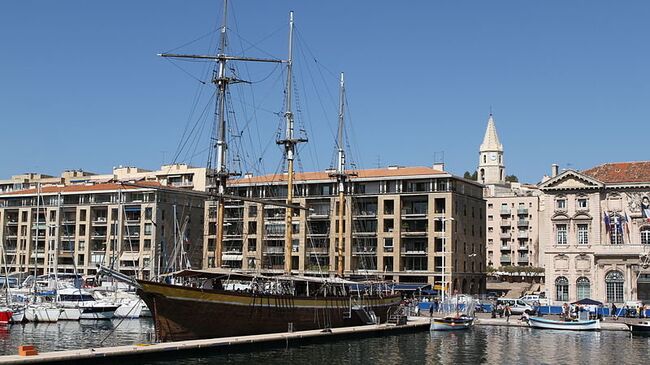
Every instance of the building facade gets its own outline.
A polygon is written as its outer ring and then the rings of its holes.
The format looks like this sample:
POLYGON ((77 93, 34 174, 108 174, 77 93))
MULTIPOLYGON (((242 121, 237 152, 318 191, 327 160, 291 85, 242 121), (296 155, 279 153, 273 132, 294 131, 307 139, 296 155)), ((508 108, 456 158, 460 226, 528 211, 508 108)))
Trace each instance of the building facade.
POLYGON ((540 239, 546 271, 547 296, 558 302, 570 302, 587 297, 607 303, 623 304, 627 301, 638 300, 650 303, 650 263, 648 256, 650 249, 650 161, 623 163, 608 163, 581 172, 570 170, 559 173, 555 166, 551 178, 541 184, 540 188, 544 193, 541 203, 542 223, 540 227, 540 239))
POLYGON ((0 195, 0 248, 9 273, 46 273, 61 272, 91 275, 96 273, 97 265, 111 266, 128 275, 141 278, 149 278, 159 273, 190 266, 199 269, 202 263, 205 196, 191 191, 205 189, 206 169, 192 168, 185 165, 166 165, 159 171, 151 171, 130 167, 116 167, 112 174, 100 175, 79 171, 65 171, 60 178, 38 174, 26 174, 3 180, 5 189, 0 195))
MULTIPOLYGON (((484 203, 481 185, 448 174, 439 168, 417 167, 396 167, 357 171, 347 187, 344 212, 344 271, 346 276, 377 276, 405 283, 428 283, 441 288, 444 281, 451 292, 476 293, 483 292, 485 287, 484 203)), ((292 266, 295 272, 304 274, 335 273, 337 268, 338 194, 336 181, 326 172, 296 174, 294 202, 309 209, 294 211, 292 266)), ((225 206, 222 260, 224 266, 245 269, 283 269, 284 253, 285 209, 276 206, 245 201, 228 201, 225 206)), ((283 202, 286 198, 286 175, 248 177, 230 182, 229 190, 232 195, 283 202)), ((216 242, 216 207, 209 205, 205 229, 207 233, 204 255, 204 266, 213 268, 216 242)))
POLYGON ((487 265, 496 268, 506 266, 540 266, 539 257, 539 217, 538 213, 539 205, 539 190, 533 186, 524 186, 514 183, 509 185, 507 189, 494 190, 489 188, 485 198, 487 202, 487 236, 487 265))

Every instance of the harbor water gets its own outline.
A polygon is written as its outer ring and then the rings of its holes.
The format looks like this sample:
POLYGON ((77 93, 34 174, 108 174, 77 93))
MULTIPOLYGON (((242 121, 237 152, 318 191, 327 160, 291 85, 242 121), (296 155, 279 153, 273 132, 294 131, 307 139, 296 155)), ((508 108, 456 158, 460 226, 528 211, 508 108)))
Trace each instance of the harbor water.
MULTIPOLYGON (((421 332, 354 339, 339 340, 330 342, 261 349, 256 351, 233 351, 229 353, 221 349, 199 354, 186 353, 163 360, 124 362, 136 364, 249 364, 253 363, 276 364, 303 364, 307 363, 330 364, 475 364, 479 363, 500 364, 645 364, 650 356, 650 337, 631 336, 628 332, 613 331, 581 332, 538 330, 522 327, 476 326, 470 330, 455 332, 421 332)), ((0 328, 0 347, 5 355, 17 353, 17 347, 22 344, 35 344, 41 352, 58 350, 149 343, 153 335, 152 319, 135 320, 89 321, 14 325, 0 328)))

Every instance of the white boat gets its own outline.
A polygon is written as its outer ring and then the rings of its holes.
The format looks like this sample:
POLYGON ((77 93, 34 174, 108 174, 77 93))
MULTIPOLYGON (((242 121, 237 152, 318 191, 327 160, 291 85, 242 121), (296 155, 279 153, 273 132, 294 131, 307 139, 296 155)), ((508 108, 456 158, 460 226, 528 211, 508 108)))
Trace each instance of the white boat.
POLYGON ((631 332, 635 333, 636 334, 650 334, 650 321, 640 321, 642 322, 634 323, 628 323, 626 324, 631 332))
POLYGON ((528 322, 529 326, 533 328, 567 330, 581 331, 598 330, 601 328, 599 320, 570 320, 564 321, 545 319, 537 317, 529 317, 528 322))
POLYGON ((435 318, 431 320, 430 331, 437 331, 460 330, 469 329, 473 324, 474 318, 462 315, 458 317, 453 317, 435 318))
POLYGON ((25 313, 26 307, 23 305, 15 305, 15 304, 11 306, 13 313, 10 320, 10 323, 22 323, 25 318, 25 313))
POLYGON ((138 299, 133 299, 135 300, 127 301, 123 302, 115 312, 115 318, 139 318, 141 315, 143 307, 143 302, 138 299))
POLYGON ((24 315, 26 320, 32 322, 58 322, 61 312, 60 308, 53 303, 37 303, 35 304, 29 304, 25 309, 24 315))
POLYGON ((113 318, 116 311, 120 305, 102 301, 98 301, 88 292, 84 290, 75 288, 66 288, 58 290, 57 295, 57 302, 62 310, 62 315, 60 319, 65 320, 93 319, 96 320, 107 320, 113 318))

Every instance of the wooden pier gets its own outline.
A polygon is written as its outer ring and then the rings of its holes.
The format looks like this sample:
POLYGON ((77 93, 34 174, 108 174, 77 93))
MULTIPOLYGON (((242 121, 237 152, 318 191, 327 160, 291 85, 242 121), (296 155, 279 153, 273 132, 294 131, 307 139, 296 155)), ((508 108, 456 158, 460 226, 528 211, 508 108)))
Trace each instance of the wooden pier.
POLYGON ((114 363, 123 359, 168 359, 175 356, 181 356, 189 352, 197 353, 208 350, 213 354, 226 353, 230 351, 238 351, 248 348, 290 346, 313 342, 326 342, 330 340, 348 337, 354 338, 396 334, 402 332, 429 331, 430 319, 423 317, 408 321, 406 325, 383 324, 336 328, 325 331, 321 330, 299 331, 246 336, 170 342, 154 344, 132 345, 47 352, 29 356, 10 355, 6 356, 0 356, 0 364, 47 364, 66 363, 85 364, 114 363))

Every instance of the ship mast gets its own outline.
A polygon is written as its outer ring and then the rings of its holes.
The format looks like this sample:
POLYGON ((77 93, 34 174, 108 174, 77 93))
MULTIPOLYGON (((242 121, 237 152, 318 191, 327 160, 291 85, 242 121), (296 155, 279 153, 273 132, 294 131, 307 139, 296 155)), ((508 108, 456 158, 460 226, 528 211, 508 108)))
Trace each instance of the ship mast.
POLYGON ((288 176, 287 181, 287 188, 285 234, 284 263, 284 269, 285 273, 290 274, 292 269, 291 256, 292 258, 292 234, 293 196, 294 163, 295 151, 295 147, 298 143, 307 142, 307 138, 294 138, 294 116, 292 110, 292 86, 293 34, 294 25, 293 16, 293 12, 290 12, 288 57, 287 66, 286 97, 285 111, 284 115, 286 124, 285 139, 276 141, 277 144, 284 146, 287 163, 288 176))
POLYGON ((227 37, 227 8, 228 1, 224 0, 223 17, 220 39, 220 47, 217 55, 194 55, 172 54, 164 53, 158 55, 162 57, 198 59, 212 60, 216 62, 215 70, 213 74, 212 82, 217 88, 216 108, 217 130, 218 131, 217 140, 214 146, 217 160, 216 167, 211 173, 211 177, 217 188, 215 195, 214 191, 212 195, 213 200, 217 202, 217 233, 215 249, 215 267, 221 267, 222 259, 222 250, 224 219, 224 208, 227 180, 232 176, 238 176, 239 174, 229 171, 227 164, 227 152, 228 148, 226 132, 227 130, 227 121, 225 117, 225 100, 227 93, 228 86, 233 83, 244 82, 226 74, 228 61, 237 61, 268 62, 279 63, 288 62, 282 60, 231 56, 226 55, 227 37))
POLYGON ((337 167, 336 172, 329 176, 336 177, 338 184, 338 230, 337 234, 338 238, 337 247, 337 274, 342 278, 344 271, 344 257, 343 253, 344 243, 344 232, 345 184, 348 177, 354 175, 345 171, 345 152, 343 147, 344 121, 344 111, 345 93, 344 74, 340 73, 340 80, 339 106, 338 121, 338 140, 337 138, 338 152, 337 167))

